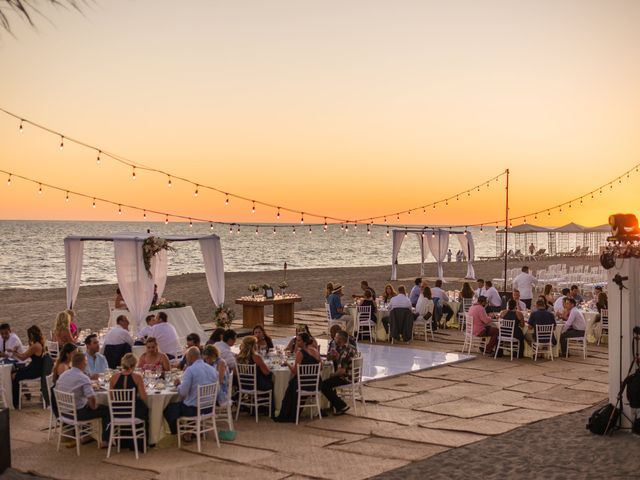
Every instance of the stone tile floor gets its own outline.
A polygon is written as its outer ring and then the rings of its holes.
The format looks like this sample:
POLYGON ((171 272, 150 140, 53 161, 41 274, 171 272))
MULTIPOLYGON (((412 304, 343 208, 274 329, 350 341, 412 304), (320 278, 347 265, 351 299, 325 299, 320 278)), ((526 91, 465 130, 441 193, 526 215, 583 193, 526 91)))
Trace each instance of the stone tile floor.
MULTIPOLYGON (((214 441, 205 441, 202 454, 192 444, 178 450, 174 438, 168 437, 136 462, 133 452, 124 451, 106 460, 106 451, 97 449, 94 444, 83 445, 80 459, 76 458, 74 448, 63 448, 57 453, 54 440, 48 441, 42 429, 48 424, 48 412, 32 407, 11 414, 13 469, 51 478, 73 479, 125 477, 129 479, 174 479, 203 474, 210 478, 321 478, 357 480, 377 476, 392 478, 430 477, 435 478, 514 476, 529 478, 599 478, 596 472, 611 472, 611 477, 632 478, 637 468, 638 437, 621 433, 604 439, 590 435, 583 427, 594 406, 606 399, 607 346, 590 346, 587 360, 577 357, 547 361, 495 359, 478 356, 475 360, 371 382, 365 387, 366 406, 344 416, 302 421, 300 425, 278 424, 263 416, 258 424, 244 413, 237 424, 237 439, 217 448, 214 441), (611 470, 599 464, 607 465, 615 460, 619 468, 611 470)), ((414 341, 409 347, 446 352, 460 352, 462 336, 458 330, 436 332, 436 341, 414 341)), ((297 312, 297 321, 307 323, 315 335, 320 335, 325 326, 322 312, 297 312)), ((268 330, 277 336, 286 337, 293 335, 293 328, 268 325, 268 330)))

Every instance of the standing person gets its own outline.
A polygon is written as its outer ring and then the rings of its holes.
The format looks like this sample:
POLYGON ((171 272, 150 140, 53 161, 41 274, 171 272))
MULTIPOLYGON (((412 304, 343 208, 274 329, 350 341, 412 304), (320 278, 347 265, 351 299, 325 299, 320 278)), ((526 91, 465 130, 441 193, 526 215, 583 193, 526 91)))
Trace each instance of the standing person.
POLYGON ((576 300, 573 298, 565 298, 565 313, 568 313, 568 318, 562 329, 562 333, 560 339, 561 355, 565 355, 567 348, 567 338, 582 337, 585 335, 586 327, 586 322, 582 313, 576 307, 576 300))
POLYGON ((414 284, 410 293, 409 298, 413 307, 415 307, 422 291, 422 278, 419 277, 415 279, 414 284))
MULTIPOLYGON (((513 280, 513 289, 519 290, 521 299, 525 304, 527 309, 531 309, 534 288, 537 283, 537 279, 529 273, 529 266, 523 266, 520 273, 513 280)), ((533 247, 533 243, 531 247, 533 247)))
POLYGON ((152 336, 156 338, 160 351, 166 354, 170 360, 174 359, 176 355, 182 352, 182 350, 175 327, 168 322, 168 317, 166 312, 162 311, 158 312, 156 322, 152 328, 151 332, 152 336))
POLYGON ((470 308, 468 314, 473 318, 473 332, 474 336, 483 337, 491 337, 486 347, 486 353, 492 355, 496 346, 498 337, 499 331, 496 327, 492 325, 492 319, 487 314, 486 310, 485 310, 487 302, 486 297, 480 296, 476 304, 475 304, 470 308))
POLYGON ((485 296, 486 291, 484 287, 485 287, 485 283, 483 279, 478 279, 477 282, 477 287, 475 291, 474 292, 475 297, 478 298, 481 296, 485 296))
POLYGON ((448 249, 446 256, 447 254, 447 262, 449 262, 450 264, 452 257, 452 253, 451 249, 448 249))
POLYGON ((16 334, 11 332, 10 324, 6 323, 2 323, 0 326, 0 340, 1 344, 0 349, 0 358, 13 358, 14 352, 21 353, 24 351, 24 347, 20 339, 16 334))
MULTIPOLYGON (((533 256, 536 250, 535 251, 535 246, 532 242, 529 246, 529 254, 533 256)), ((529 307, 530 309, 530 306, 529 307)))
POLYGON ((12 350, 13 356, 16 360, 23 361, 30 359, 30 363, 26 366, 17 370, 12 376, 12 392, 14 408, 18 408, 20 396, 19 393, 19 383, 21 380, 34 379, 39 379, 43 376, 44 366, 43 359, 45 352, 44 339, 40 328, 34 325, 27 330, 29 345, 25 351, 21 353, 12 350))
POLYGON ((496 312, 500 312, 502 308, 502 300, 499 293, 495 287, 494 288, 491 281, 486 281, 485 284, 486 289, 485 296, 487 301, 486 308, 487 313, 496 312))
POLYGON ((336 415, 341 415, 347 412, 349 408, 346 404, 335 392, 335 387, 348 384, 351 380, 352 363, 357 351, 349 342, 349 335, 344 331, 338 331, 335 338, 336 344, 336 358, 334 362, 335 370, 331 377, 321 382, 321 391, 331 404, 336 415))
POLYGON ((233 371, 236 366, 236 361, 235 356, 231 349, 236 343, 237 333, 231 329, 227 329, 223 334, 221 341, 217 341, 214 345, 218 350, 221 356, 226 363, 229 369, 233 371))
POLYGON ((68 314, 69 318, 69 327, 73 340, 77 342, 78 341, 79 329, 76 320, 76 315, 75 311, 71 309, 68 309, 64 311, 68 314))
POLYGON ((91 334, 86 337, 84 342, 86 350, 87 364, 86 374, 92 379, 97 379, 99 374, 104 373, 109 368, 106 357, 99 352, 100 346, 98 338, 96 334, 91 334))
POLYGON ((74 340, 70 330, 70 319, 69 315, 66 311, 62 311, 57 314, 54 324, 53 333, 53 340, 57 342, 60 348, 66 343, 75 343, 75 340, 74 340))

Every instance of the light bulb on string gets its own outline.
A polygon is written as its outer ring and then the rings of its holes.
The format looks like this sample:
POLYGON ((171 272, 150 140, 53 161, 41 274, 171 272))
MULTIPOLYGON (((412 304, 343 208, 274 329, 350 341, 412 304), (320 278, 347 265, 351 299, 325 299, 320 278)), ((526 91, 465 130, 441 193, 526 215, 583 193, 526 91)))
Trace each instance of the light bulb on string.
POLYGON ((225 206, 228 206, 229 204, 229 199, 228 194, 225 194, 226 196, 225 202, 225 206))
POLYGON ((432 231, 432 238, 435 238, 435 233, 436 232, 432 231))
POLYGON ((196 183, 194 194, 194 198, 195 197, 197 198, 199 194, 199 187, 196 183))
POLYGON ((7 182, 7 186, 11 186, 11 174, 9 174, 7 182))
POLYGON ((468 197, 470 197, 470 191, 468 191, 467 194, 468 197))
POLYGON ((448 200, 445 201, 445 206, 448 206, 448 200))
POLYGON ((432 206, 433 210, 434 209, 436 208, 436 204, 435 202, 432 206))
POLYGON ((370 235, 371 233, 370 227, 371 226, 367 225, 367 234, 370 235))
POLYGON ((468 228, 465 226, 464 234, 465 236, 468 235, 468 228))
POLYGON ((389 228, 387 225, 386 232, 386 236, 389 237, 389 228))
POLYGON ((172 186, 172 181, 170 176, 168 176, 168 181, 167 185, 170 189, 172 186))
POLYGON ((349 226, 347 223, 345 226, 345 233, 348 233, 349 231, 349 226))
POLYGON ((354 223, 354 230, 357 230, 358 225, 356 224, 358 223, 354 223))
POLYGON ((296 233, 296 230, 294 225, 292 228, 292 232, 295 236, 296 233))
POLYGON ((323 228, 325 232, 326 232, 328 228, 326 216, 324 219, 324 224, 323 228))
POLYGON ((459 200, 459 196, 457 194, 456 198, 457 202, 459 200))
POLYGON ((609 183, 611 184, 609 185, 611 190, 613 187, 613 183, 609 183))
POLYGON ((143 219, 146 220, 147 218, 146 210, 143 210, 143 219))
POLYGON ((255 235, 257 236, 259 233, 259 229, 256 225, 255 235))
POLYGON ((551 217, 551 211, 549 210, 547 212, 549 217, 550 215, 551 217))
POLYGON ((423 214, 426 215, 426 207, 423 207, 423 214))
POLYGON ((277 213, 276 217, 279 221, 280 217, 280 207, 277 208, 277 213))
POLYGON ((96 206, 95 197, 92 202, 92 208, 94 208, 95 210, 96 206))
POLYGON ((343 230, 344 232, 344 226, 342 223, 340 227, 342 232, 343 230))
POLYGON ((61 139, 60 143, 59 148, 61 151, 64 149, 64 136, 61 136, 60 139, 61 139))
POLYGON ((212 232, 214 228, 213 223, 210 223, 210 229, 212 232))
POLYGON ((400 216, 398 213, 397 215, 397 219, 399 222, 400 218, 400 216))
POLYGON ((229 228, 229 234, 232 234, 233 233, 233 229, 231 225, 229 228))
POLYGON ((101 163, 101 152, 102 151, 98 150, 97 157, 96 156, 96 161, 97 165, 100 165, 101 163))
POLYGON ((65 200, 67 202, 69 202, 70 198, 69 200, 69 193, 67 190, 65 200))
POLYGON ((410 210, 406 212, 408 213, 406 214, 411 215, 411 210, 410 210))
POLYGON ((495 228, 496 232, 498 232, 499 228, 497 224, 496 224, 495 228))
POLYGON ((240 226, 238 225, 236 233, 238 236, 240 233, 240 226))
POLYGON ((252 206, 252 214, 255 214, 256 209, 255 206, 255 201, 253 201, 252 206))
POLYGON ((191 228, 193 227, 193 223, 191 217, 189 220, 189 227, 191 228))
POLYGON ((312 234, 312 229, 310 225, 309 228, 308 233, 311 234, 312 234))
POLYGON ((387 219, 388 218, 384 217, 384 223, 387 224, 387 219))
POLYGON ((38 194, 42 194, 42 184, 39 184, 38 194))
POLYGON ((132 179, 135 180, 136 180, 136 173, 135 166, 133 166, 132 171, 132 179))
POLYGON ((277 234, 276 233, 276 228, 274 225, 273 230, 273 235, 277 234))
POLYGON ((407 234, 407 230, 405 227, 404 237, 406 238, 408 233, 407 234))
POLYGON ((23 121, 21 118, 19 126, 19 133, 22 133, 23 131, 23 121))
POLYGON ((165 224, 166 226, 169 222, 169 219, 167 214, 165 217, 165 224))
POLYGON ((480 225, 480 232, 483 232, 483 227, 484 226, 480 225))
POLYGON ((118 205, 118 215, 122 215, 122 210, 120 205, 118 205))
POLYGON ((304 213, 301 214, 300 224, 304 224, 304 213))

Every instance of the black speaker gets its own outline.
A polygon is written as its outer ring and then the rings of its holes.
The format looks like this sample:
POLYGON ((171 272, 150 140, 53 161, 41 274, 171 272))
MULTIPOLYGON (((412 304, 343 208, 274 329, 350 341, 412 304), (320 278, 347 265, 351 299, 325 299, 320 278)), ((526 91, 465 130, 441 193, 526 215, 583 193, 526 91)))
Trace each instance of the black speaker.
POLYGON ((6 469, 11 467, 10 435, 10 426, 9 409, 5 408, 0 410, 0 474, 2 474, 6 469))

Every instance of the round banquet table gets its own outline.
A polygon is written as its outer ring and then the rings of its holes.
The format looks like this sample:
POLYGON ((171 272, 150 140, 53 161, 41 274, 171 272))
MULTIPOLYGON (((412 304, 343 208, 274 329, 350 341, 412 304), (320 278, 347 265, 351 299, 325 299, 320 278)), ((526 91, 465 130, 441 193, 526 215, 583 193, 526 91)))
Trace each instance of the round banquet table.
POLYGON ((11 364, 0 364, 0 383, 4 390, 4 399, 11 410, 13 409, 12 388, 11 371, 12 373, 13 365, 11 364))
POLYGON ((585 310, 581 310, 581 314, 582 313, 585 319, 586 325, 586 335, 588 343, 596 343, 595 328, 595 322, 598 315, 598 311, 585 310))
MULTIPOLYGON (((387 341, 387 334, 382 321, 384 317, 389 317, 389 312, 386 306, 379 306, 376 313, 376 328, 375 326, 376 341, 387 341)), ((354 323, 353 319, 355 319, 357 314, 357 307, 354 305, 349 305, 345 307, 349 315, 351 323, 352 329, 354 323)))

